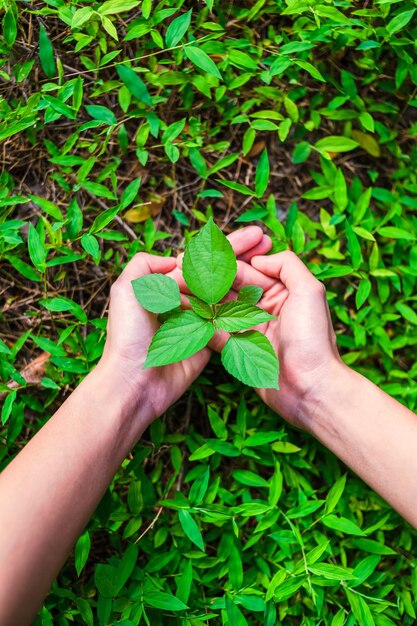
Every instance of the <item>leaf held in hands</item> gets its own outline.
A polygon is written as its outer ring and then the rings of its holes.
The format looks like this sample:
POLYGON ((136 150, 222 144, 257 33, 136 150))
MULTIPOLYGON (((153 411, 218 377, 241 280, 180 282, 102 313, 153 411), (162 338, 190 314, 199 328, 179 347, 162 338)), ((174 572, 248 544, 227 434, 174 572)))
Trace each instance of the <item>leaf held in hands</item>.
POLYGON ((255 305, 259 302, 262 297, 263 293, 263 288, 256 286, 249 285, 242 288, 238 293, 238 301, 248 303, 246 304, 251 304, 255 305))
POLYGON ((221 230, 217 227, 211 217, 208 222, 197 235, 190 240, 185 251, 182 270, 184 279, 191 292, 205 302, 211 304, 219 302, 230 290, 237 272, 237 263, 233 248, 221 230))
POLYGON ((248 303, 236 301, 222 303, 217 310, 215 320, 215 325, 219 328, 227 332, 234 332, 244 330, 269 321, 276 318, 260 308, 248 303))
POLYGON ((261 333, 254 330, 231 336, 227 342, 221 354, 221 360, 226 370, 236 378, 247 385, 259 388, 271 388, 278 389, 279 363, 273 347, 267 338, 261 333))
POLYGON ((150 345, 144 368, 166 365, 177 362, 190 357, 205 347, 212 337, 214 333, 214 328, 211 322, 203 319, 191 311, 181 311, 169 318, 158 330, 155 334, 150 345))
POLYGON ((157 314, 166 312, 178 307, 181 303, 181 297, 179 288, 176 282, 171 278, 163 274, 150 274, 136 279, 132 281, 132 285, 134 292, 136 298, 143 308, 149 311, 157 314))
POLYGON ((208 319, 212 319, 213 315, 211 307, 206 303, 202 300, 194 296, 189 295, 188 298, 192 308, 195 313, 201 317, 208 319))

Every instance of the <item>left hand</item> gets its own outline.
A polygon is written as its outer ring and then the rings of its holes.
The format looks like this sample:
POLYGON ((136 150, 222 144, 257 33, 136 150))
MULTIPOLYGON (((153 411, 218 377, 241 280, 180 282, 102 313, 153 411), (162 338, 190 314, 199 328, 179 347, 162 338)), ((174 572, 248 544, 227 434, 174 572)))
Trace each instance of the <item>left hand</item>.
MULTIPOLYGON (((159 326, 156 316, 141 307, 134 296, 131 281, 138 277, 153 273, 162 273, 170 275, 181 285, 181 273, 177 267, 176 258, 162 257, 139 252, 128 264, 111 289, 111 293, 106 344, 98 368, 106 370, 108 374, 116 384, 119 394, 128 394, 137 408, 140 431, 154 419, 159 416, 181 396, 202 371, 209 360, 211 352, 209 348, 205 348, 191 357, 180 362, 165 366, 142 370, 151 340, 159 326)), ((228 237, 237 257, 249 261, 255 255, 265 254, 271 248, 271 241, 257 226, 251 226, 233 233, 228 237)))

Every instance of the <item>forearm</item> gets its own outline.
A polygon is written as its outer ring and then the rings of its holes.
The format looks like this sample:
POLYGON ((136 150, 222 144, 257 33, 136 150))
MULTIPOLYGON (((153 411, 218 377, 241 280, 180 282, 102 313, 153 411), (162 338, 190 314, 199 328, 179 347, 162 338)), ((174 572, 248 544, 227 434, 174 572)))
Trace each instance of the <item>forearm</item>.
POLYGON ((99 366, 83 382, 55 414, 2 473, 0 477, 0 497, 3 504, 0 511, 0 626, 29 625, 43 599, 79 535, 97 506, 118 467, 146 426, 145 407, 141 416, 141 407, 126 394, 119 393, 107 372, 103 372, 99 366))
POLYGON ((325 381, 326 391, 313 399, 309 399, 303 408, 303 421, 307 429, 398 511, 406 519, 417 528, 417 484, 415 478, 417 474, 417 416, 385 393, 364 377, 342 365, 335 372, 332 380, 325 381))

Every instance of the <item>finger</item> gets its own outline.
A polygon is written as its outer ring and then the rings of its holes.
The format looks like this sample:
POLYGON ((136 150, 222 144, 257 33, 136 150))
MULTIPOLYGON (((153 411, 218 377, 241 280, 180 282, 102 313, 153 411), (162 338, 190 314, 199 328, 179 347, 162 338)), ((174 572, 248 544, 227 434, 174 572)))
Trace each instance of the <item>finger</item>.
POLYGON ((126 266, 119 278, 118 281, 125 282, 129 282, 134 279, 151 273, 163 273, 165 274, 174 269, 176 265, 176 260, 172 257, 162 257, 140 252, 133 257, 126 266))
POLYGON ((251 285, 260 286, 264 291, 272 288, 277 281, 264 274, 245 262, 238 260, 237 264, 238 270, 233 285, 233 289, 238 290, 245 286, 251 285))
POLYGON ((191 384, 202 372, 210 359, 211 355, 211 349, 207 346, 192 356, 188 358, 183 361, 183 365, 186 375, 189 380, 188 384, 191 384))
POLYGON ((177 282, 181 292, 188 295, 192 293, 191 292, 187 286, 185 282, 182 274, 182 270, 178 266, 173 269, 166 275, 168 276, 177 282))
POLYGON ((312 285, 318 282, 302 261, 292 252, 287 250, 270 256, 257 256, 251 259, 251 266, 268 276, 278 278, 287 288, 290 292, 306 290, 306 286, 312 285))
MULTIPOLYGON (((263 254, 271 249, 272 242, 268 236, 263 234, 263 232, 259 226, 249 226, 237 231, 233 232, 227 236, 228 239, 231 244, 236 256, 239 257, 244 254, 248 253, 259 246, 261 251, 256 254, 263 254)), ((182 253, 177 256, 177 263, 179 267, 182 267, 182 263, 184 254, 182 253)))
POLYGON ((262 229, 257 226, 248 226, 229 234, 227 238, 231 244, 236 256, 238 257, 246 253, 257 246, 262 242, 264 235, 262 229))
POLYGON ((272 241, 269 236, 263 235, 262 240, 256 245, 245 253, 240 255, 239 259, 243 261, 248 262, 255 256, 259 255, 263 255, 269 252, 272 246, 272 241))
POLYGON ((212 350, 220 353, 229 338, 230 334, 225 331, 221 330, 221 331, 216 332, 210 341, 208 347, 212 350))

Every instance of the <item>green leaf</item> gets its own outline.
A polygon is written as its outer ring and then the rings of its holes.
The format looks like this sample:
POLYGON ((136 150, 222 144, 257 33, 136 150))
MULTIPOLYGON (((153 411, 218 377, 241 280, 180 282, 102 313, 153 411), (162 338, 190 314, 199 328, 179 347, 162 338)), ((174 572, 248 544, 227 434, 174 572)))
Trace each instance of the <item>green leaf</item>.
POLYGON ((320 16, 327 18, 337 23, 351 25, 351 21, 348 16, 345 15, 335 7, 329 6, 322 4, 317 4, 314 8, 315 13, 320 16))
POLYGON ((190 46, 184 46, 184 52, 186 56, 195 66, 211 75, 212 75, 222 80, 222 76, 216 65, 212 59, 200 48, 194 45, 190 46))
POLYGON ((250 386, 258 388, 268 388, 279 389, 278 384, 279 369, 278 360, 271 344, 267 338, 261 333, 257 331, 248 331, 243 333, 231 336, 222 350, 221 357, 222 362, 226 370, 240 381, 250 386))
POLYGON ((208 319, 212 319, 213 313, 211 306, 206 303, 201 299, 194 296, 188 295, 188 299, 194 312, 201 317, 208 319))
POLYGON ((258 198, 262 198, 267 188, 270 174, 270 170, 267 149, 266 151, 266 147, 262 152, 259 160, 257 165, 255 179, 255 193, 258 198))
POLYGON ((301 141, 295 148, 292 157, 292 163, 297 164, 302 163, 307 160, 311 152, 311 147, 309 143, 305 141, 301 141))
POLYGON ((249 285, 244 287, 239 290, 237 299, 241 302, 246 302, 244 303, 256 305, 262 297, 263 293, 263 288, 256 286, 249 285))
POLYGON ((326 498, 325 509, 326 514, 330 513, 334 510, 342 495, 345 487, 346 481, 346 474, 342 475, 331 488, 326 498))
POLYGON ((225 186, 233 190, 243 194, 245 195, 254 196, 255 192, 248 187, 240 183, 233 181, 228 181, 220 179, 216 179, 216 181, 225 186))
POLYGON ((118 37, 117 30, 114 24, 111 19, 106 16, 102 16, 101 19, 103 27, 110 36, 117 41, 118 41, 118 37))
POLYGON ((89 234, 94 234, 104 229, 116 216, 119 210, 119 207, 113 207, 115 208, 105 210, 96 217, 90 229, 89 230, 89 234))
POLYGON ((272 447, 273 451, 282 454, 290 454, 299 452, 302 449, 290 442, 286 441, 282 441, 274 443, 273 442, 272 447))
POLYGON ((282 602, 292 597, 300 588, 304 583, 306 581, 306 577, 304 575, 292 577, 286 580, 276 588, 274 594, 274 598, 276 602, 282 602))
POLYGON ((117 574, 116 595, 119 593, 129 579, 134 569, 137 562, 139 547, 135 544, 130 544, 125 551, 121 560, 118 567, 117 574))
POLYGON ((61 211, 58 206, 57 206, 52 202, 44 198, 29 194, 29 196, 33 202, 37 205, 42 209, 49 215, 58 221, 63 221, 64 219, 63 215, 61 211))
POLYGON ((143 599, 145 604, 157 609, 168 611, 181 611, 190 608, 179 599, 172 594, 156 590, 149 590, 144 592, 143 599))
POLYGON ((309 570, 314 574, 332 580, 354 580, 356 577, 350 568, 346 568, 326 563, 317 563, 317 564, 309 566, 309 570))
POLYGON ((122 12, 128 11, 139 6, 140 2, 139 0, 109 0, 100 5, 97 11, 102 15, 108 15, 112 14, 117 15, 122 12))
POLYGON ((69 311, 78 319, 83 323, 87 323, 87 317, 81 306, 77 303, 68 298, 62 297, 43 299, 39 301, 41 305, 51 312, 60 312, 69 311))
POLYGON ((43 272, 45 269, 45 264, 47 253, 43 243, 37 231, 31 222, 29 225, 28 238, 28 250, 30 258, 33 264, 37 270, 43 272))
POLYGON ((110 565, 105 565, 100 563, 96 565, 94 578, 95 584, 100 594, 105 597, 112 598, 116 594, 117 576, 117 569, 110 565))
POLYGON ((346 224, 346 230, 347 246, 352 263, 353 270, 358 270, 362 263, 363 259, 361 251, 361 247, 359 243, 358 239, 351 226, 348 221, 346 224))
POLYGON ((201 465, 202 470, 200 474, 193 483, 189 492, 189 499, 190 503, 194 506, 198 506, 202 502, 207 491, 210 477, 210 470, 209 466, 203 467, 205 466, 201 465))
POLYGON ((133 180, 128 184, 121 197, 120 202, 120 209, 124 209, 132 203, 135 199, 138 193, 141 182, 141 178, 140 177, 133 180))
POLYGON ((368 298, 371 291, 372 285, 370 280, 366 279, 362 279, 359 283, 355 298, 356 305, 357 309, 361 308, 361 307, 368 298))
POLYGON ((147 88, 145 84, 132 68, 122 64, 116 65, 116 70, 120 78, 130 92, 139 100, 152 107, 152 100, 147 88))
POLYGON ((310 515, 322 507, 324 501, 320 500, 312 500, 310 501, 306 501, 290 509, 286 512, 288 519, 298 519, 310 515))
POLYGON ((220 439, 227 439, 228 433, 227 429, 224 422, 214 409, 208 405, 208 415, 211 427, 216 436, 220 439))
POLYGON ((135 296, 139 303, 147 310, 157 314, 167 312, 180 306, 181 302, 181 297, 179 288, 175 280, 163 274, 150 274, 131 281, 135 296))
POLYGON ((100 250, 99 243, 96 237, 92 234, 84 233, 81 238, 81 244, 84 250, 93 257, 94 260, 98 262, 100 258, 100 250))
POLYGON ((412 10, 405 11, 396 16, 387 24, 386 29, 390 36, 396 33, 403 29, 410 21, 415 13, 415 9, 410 9, 412 10))
POLYGON ((244 444, 245 447, 255 447, 271 443, 282 437, 282 433, 274 431, 263 432, 257 432, 250 436, 245 439, 244 444))
POLYGON ((76 544, 75 549, 75 566, 78 577, 85 566, 90 552, 91 546, 90 536, 88 531, 85 531, 79 538, 76 544))
POLYGON ((6 43, 9 47, 13 46, 16 38, 17 32, 17 26, 15 16, 13 10, 9 8, 6 12, 3 18, 2 22, 3 32, 3 36, 6 43))
POLYGON ((234 332, 248 329, 271 320, 276 319, 276 317, 271 315, 260 308, 253 305, 238 301, 233 301, 222 304, 217 308, 214 323, 216 327, 227 332, 234 332))
POLYGON ((37 282, 41 282, 42 280, 41 276, 27 263, 16 256, 12 255, 8 255, 6 258, 11 265, 21 274, 26 278, 32 281, 37 282))
POLYGON ((412 232, 408 231, 404 229, 392 226, 388 226, 384 227, 379 227, 377 233, 383 237, 394 239, 415 240, 417 236, 412 232))
POLYGON ((249 626, 247 621, 240 610, 231 598, 227 594, 226 599, 226 610, 228 619, 230 625, 237 626, 249 626))
POLYGON ((117 119, 113 112, 107 107, 99 105, 86 105, 86 109, 89 115, 93 118, 104 122, 110 125, 117 123, 117 119))
POLYGON ((94 10, 90 7, 83 7, 76 10, 72 17, 71 22, 71 29, 79 28, 86 22, 94 15, 94 10))
POLYGON ((94 617, 91 606, 87 600, 83 598, 77 598, 76 601, 77 607, 84 622, 88 626, 94 626, 94 617))
POLYGON ((189 539, 199 548, 204 552, 204 544, 200 529, 189 511, 185 509, 179 509, 179 520, 184 532, 189 539))
POLYGON ((234 470, 232 473, 233 478, 242 484, 247 486, 256 487, 264 487, 269 488, 269 483, 265 479, 251 471, 247 470, 234 470))
POLYGON ((56 73, 56 67, 54 55, 53 47, 44 27, 41 24, 39 34, 39 56, 42 69, 48 78, 52 78, 56 73))
POLYGON ((341 136, 328 136, 317 141, 314 145, 315 148, 320 151, 340 153, 338 152, 346 152, 354 149, 359 146, 359 143, 349 138, 341 136))
POLYGON ((5 400, 4 400, 1 412, 1 422, 4 426, 9 419, 12 412, 12 409, 17 396, 17 390, 13 390, 8 393, 5 400))
POLYGON ((155 334, 150 345, 144 368, 166 365, 177 362, 189 357, 198 352, 205 347, 212 337, 214 333, 214 328, 211 322, 201 318, 191 311, 181 311, 168 319, 159 329, 155 334))
POLYGON ((192 238, 188 244, 185 251, 182 270, 185 281, 191 292, 208 304, 216 303, 224 297, 231 288, 237 272, 237 262, 232 246, 224 235, 211 218, 197 235, 192 238))
POLYGON ((417 315, 415 311, 410 307, 404 303, 397 303, 396 302, 395 307, 397 310, 406 320, 415 325, 417 325, 417 315))
POLYGON ((371 613, 370 609, 363 598, 356 593, 346 588, 346 594, 354 616, 357 621, 359 626, 375 626, 375 622, 371 613))
POLYGON ((171 23, 168 27, 165 38, 166 46, 169 48, 175 47, 183 37, 187 31, 189 27, 192 13, 192 8, 190 10, 176 18, 171 23))
POLYGON ((295 59, 295 63, 300 67, 306 71, 314 78, 319 81, 326 82, 325 78, 322 75, 318 69, 313 65, 307 61, 298 59, 295 59))
POLYGON ((329 528, 348 534, 360 536, 366 535, 359 527, 356 523, 346 518, 338 516, 331 514, 324 516, 321 520, 323 524, 329 528))

